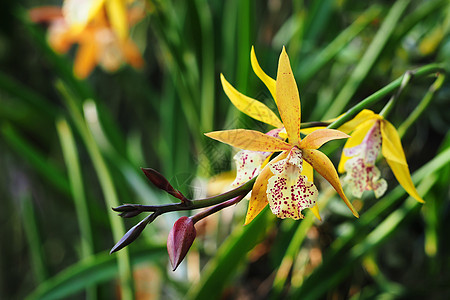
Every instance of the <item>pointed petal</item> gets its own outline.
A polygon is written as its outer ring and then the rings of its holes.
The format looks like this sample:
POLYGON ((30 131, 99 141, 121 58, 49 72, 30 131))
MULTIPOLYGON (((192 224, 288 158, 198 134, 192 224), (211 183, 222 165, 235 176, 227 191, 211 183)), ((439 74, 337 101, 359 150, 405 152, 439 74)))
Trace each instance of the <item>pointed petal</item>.
POLYGON ((275 93, 276 87, 276 81, 265 73, 260 66, 258 62, 255 53, 254 48, 252 45, 251 52, 251 64, 253 69, 255 73, 266 86, 269 90, 273 97, 275 102, 276 102, 276 91, 275 93))
POLYGON ((205 133, 205 135, 211 138, 238 148, 247 150, 269 152, 289 150, 293 147, 291 145, 274 137, 269 136, 260 132, 252 130, 240 129, 233 129, 235 130, 214 131, 216 132, 205 133))
MULTIPOLYGON (((39 7, 36 7, 29 10, 28 12, 30 19, 33 23, 50 22, 56 19, 61 18, 63 17, 61 7, 57 6, 43 6, 39 7)), ((274 84, 275 86, 275 82, 274 80, 274 84)))
POLYGON ((311 149, 303 150, 303 159, 310 163, 314 169, 320 174, 331 184, 342 199, 352 212, 355 217, 359 217, 358 213, 347 198, 344 193, 337 173, 332 163, 326 155, 321 152, 317 150, 311 149))
POLYGON ((412 181, 408 166, 389 159, 386 159, 386 160, 394 174, 396 178, 400 184, 406 191, 408 194, 419 202, 423 203, 425 202, 422 198, 418 193, 412 181))
POLYGON ((313 132, 308 135, 302 140, 300 142, 299 147, 302 149, 317 149, 323 145, 325 143, 332 140, 339 139, 349 138, 350 136, 338 130, 330 129, 320 129, 313 132))
POLYGON ((317 203, 311 208, 310 209, 316 218, 320 221, 322 221, 319 211, 319 209, 317 203))
POLYGON ((390 160, 395 161, 400 164, 407 165, 406 159, 399 135, 398 135, 397 131, 393 125, 389 122, 383 119, 381 122, 382 147, 382 153, 385 158, 390 160))
POLYGON ((267 196, 266 192, 267 188, 268 179, 273 176, 273 174, 270 169, 270 165, 279 161, 286 158, 289 152, 285 151, 279 155, 265 167, 261 172, 256 180, 252 190, 251 197, 249 204, 245 221, 245 225, 249 224, 264 208, 268 203, 267 196))
POLYGON ((119 0, 109 0, 105 2, 106 8, 108 15, 108 19, 111 23, 112 28, 113 28, 117 35, 121 40, 125 40, 127 38, 128 34, 127 14, 126 9, 126 5, 125 1, 119 0))
POLYGON ((289 138, 290 143, 297 146, 300 139, 300 133, 301 111, 299 94, 296 82, 292 72, 288 56, 284 47, 279 59, 279 61, 276 84, 276 96, 278 109, 283 123, 289 138))
POLYGON ((234 181, 231 185, 234 187, 240 186, 246 182, 259 174, 262 166, 266 159, 270 156, 271 152, 264 152, 245 150, 240 150, 233 158, 236 163, 236 169, 237 173, 234 181))
POLYGON ((124 43, 121 44, 122 51, 126 61, 135 68, 138 69, 142 67, 144 63, 144 61, 140 52, 138 48, 131 39, 127 39, 124 43))
POLYGON ((86 78, 92 71, 97 63, 97 59, 98 51, 96 44, 92 42, 87 43, 79 44, 79 48, 77 52, 74 64, 74 72, 76 76, 82 79, 86 78))
POLYGON ((283 124, 273 111, 269 109, 266 105, 256 100, 246 96, 242 94, 238 91, 226 80, 222 73, 221 75, 221 80, 223 88, 226 94, 235 107, 240 110, 240 111, 257 120, 268 124, 278 128, 283 127, 283 124))
POLYGON ((364 109, 359 113, 352 119, 341 126, 337 129, 343 132, 348 134, 355 130, 358 126, 368 120, 373 119, 381 119, 381 117, 373 112, 373 111, 366 109, 364 109))
POLYGON ((351 136, 346 142, 344 146, 344 150, 342 153, 338 168, 338 169, 340 173, 344 173, 345 172, 345 168, 344 167, 346 162, 350 157, 345 153, 345 149, 354 148, 352 147, 358 146, 361 144, 365 137, 367 133, 372 127, 375 121, 376 120, 370 119, 369 119, 359 125, 355 131, 351 134, 351 136))
POLYGON ((301 133, 304 135, 308 135, 317 130, 322 129, 326 129, 326 126, 317 126, 317 127, 301 128, 301 133))
POLYGON ((408 193, 411 196, 419 202, 425 202, 422 198, 418 193, 412 181, 408 166, 404 152, 401 143, 400 138, 394 126, 389 122, 383 119, 381 122, 382 146, 382 153, 388 163, 396 178, 400 184, 408 193))

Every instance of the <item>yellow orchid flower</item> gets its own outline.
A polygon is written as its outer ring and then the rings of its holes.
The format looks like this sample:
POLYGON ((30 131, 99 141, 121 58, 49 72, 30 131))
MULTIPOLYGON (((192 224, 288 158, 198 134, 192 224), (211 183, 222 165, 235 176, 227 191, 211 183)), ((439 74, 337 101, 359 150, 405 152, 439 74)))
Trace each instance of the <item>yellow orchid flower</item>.
POLYGON ((418 193, 413 184, 404 152, 399 136, 394 126, 380 115, 376 114, 369 110, 363 110, 353 119, 343 125, 344 130, 350 131, 354 130, 350 137, 346 142, 338 168, 340 173, 348 172, 344 180, 348 183, 355 197, 361 197, 364 190, 373 190, 377 198, 381 197, 385 192, 387 188, 387 184, 385 180, 380 178, 380 173, 378 169, 375 165, 375 162, 380 150, 401 186, 408 192, 408 194, 420 202, 425 202, 418 193))
MULTIPOLYGON (((358 214, 344 194, 336 171, 332 163, 326 155, 316 149, 330 140, 348 138, 348 135, 337 130, 327 129, 318 130, 308 135, 302 140, 300 136, 301 111, 299 94, 296 82, 292 72, 288 56, 284 47, 279 59, 277 77, 274 87, 266 77, 265 79, 272 87, 271 92, 275 93, 275 98, 281 119, 281 124, 286 130, 288 142, 279 139, 253 130, 239 129, 211 132, 205 134, 209 137, 241 149, 264 152, 283 152, 267 164, 262 170, 254 184, 245 223, 250 223, 268 203, 274 214, 281 218, 299 219, 304 217, 302 213, 302 209, 315 207, 318 194, 317 189, 312 181, 312 174, 313 168, 330 183, 357 218, 358 214)), ((250 113, 264 119, 267 114, 262 114, 255 110, 250 110, 253 105, 249 105, 250 113)), ((252 99, 242 95, 241 99, 253 104, 252 99)), ((226 92, 234 104, 232 97, 226 92)))
MULTIPOLYGON (((51 46, 56 52, 63 53, 67 52, 74 43, 79 43, 74 64, 74 72, 77 77, 82 78, 86 78, 97 64, 106 70, 111 72, 115 71, 125 62, 136 68, 140 68, 144 62, 140 53, 137 47, 129 37, 122 38, 112 26, 112 22, 106 12, 106 5, 110 2, 103 0, 82 1, 78 7, 74 1, 66 0, 62 8, 50 6, 34 8, 30 12, 30 17, 32 21, 40 23, 45 22, 50 24, 48 32, 48 39, 51 46)), ((127 24, 133 24, 143 17, 143 9, 138 7, 129 11, 127 24)))

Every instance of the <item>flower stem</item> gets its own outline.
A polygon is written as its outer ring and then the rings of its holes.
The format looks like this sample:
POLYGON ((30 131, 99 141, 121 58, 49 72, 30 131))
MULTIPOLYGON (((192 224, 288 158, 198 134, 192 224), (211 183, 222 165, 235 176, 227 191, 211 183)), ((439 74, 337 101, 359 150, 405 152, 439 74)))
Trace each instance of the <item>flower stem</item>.
POLYGON ((193 220, 194 224, 203 219, 225 208, 238 203, 245 197, 245 193, 234 198, 218 204, 203 211, 197 214, 192 217, 192 222, 193 220))
POLYGON ((151 205, 125 204, 118 207, 112 209, 117 212, 122 212, 122 216, 127 217, 133 217, 137 215, 142 212, 156 212, 160 215, 168 212, 186 210, 191 210, 208 207, 220 204, 230 199, 242 196, 243 198, 251 190, 255 181, 257 177, 253 178, 244 184, 230 191, 214 196, 202 199, 188 201, 177 203, 172 203, 163 205, 159 205, 155 206, 151 205))
POLYGON ((413 124, 426 109, 431 102, 434 97, 436 93, 441 87, 445 79, 445 73, 439 73, 434 83, 430 87, 428 91, 419 104, 403 123, 399 126, 398 131, 401 138, 412 124, 413 124))
POLYGON ((391 110, 393 106, 395 101, 399 99, 404 92, 407 86, 413 77, 413 75, 411 71, 406 71, 404 75, 400 86, 396 94, 393 95, 385 106, 379 114, 380 115, 382 116, 386 119, 391 110))
MULTIPOLYGON (((358 113, 362 110, 370 106, 380 100, 384 97, 392 92, 396 89, 400 87, 403 79, 403 76, 398 78, 386 86, 363 100, 351 108, 340 118, 330 124, 327 128, 332 129, 336 129, 352 118, 358 113)), ((444 72, 444 69, 441 64, 434 63, 422 67, 412 71, 411 72, 414 78, 422 78, 434 73, 439 72, 444 72)))

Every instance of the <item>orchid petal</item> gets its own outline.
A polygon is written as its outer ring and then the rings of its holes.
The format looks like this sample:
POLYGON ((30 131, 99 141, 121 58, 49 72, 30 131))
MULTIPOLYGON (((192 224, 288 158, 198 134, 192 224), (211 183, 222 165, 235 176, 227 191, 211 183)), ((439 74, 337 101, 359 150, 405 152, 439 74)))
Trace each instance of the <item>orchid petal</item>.
POLYGON ((406 191, 408 194, 419 202, 423 203, 425 202, 422 198, 418 193, 412 181, 408 166, 389 159, 386 159, 386 160, 394 174, 396 178, 400 184, 406 191))
POLYGON ((279 155, 265 167, 261 172, 257 178, 255 182, 252 190, 248 208, 245 221, 245 225, 249 224, 264 208, 268 203, 267 196, 266 192, 267 188, 268 179, 273 176, 273 174, 270 169, 270 165, 279 161, 286 158, 289 152, 285 151, 279 155))
POLYGON ((321 152, 317 150, 311 149, 303 150, 303 159, 310 163, 314 169, 320 174, 331 184, 342 199, 352 212, 355 217, 359 217, 358 213, 347 198, 344 193, 337 173, 332 163, 326 155, 321 152))
POLYGON ((232 130, 228 130, 205 133, 205 135, 211 138, 238 148, 246 150, 269 152, 282 151, 291 149, 293 147, 291 145, 283 141, 271 136, 262 133, 258 131, 242 129, 234 129, 232 130))
POLYGON ((382 145, 382 153, 385 158, 396 162, 400 164, 407 165, 405 154, 402 146, 400 138, 394 126, 389 122, 384 119, 381 123, 382 145))
POLYGON ((237 173, 234 181, 231 185, 235 187, 240 186, 260 173, 262 166, 266 159, 270 156, 271 152, 261 152, 257 151, 241 150, 233 158, 236 163, 236 169, 237 173))
POLYGON ((304 135, 308 135, 317 130, 321 129, 325 129, 328 127, 324 126, 317 126, 315 127, 301 128, 301 131, 300 132, 304 135))
MULTIPOLYGON (((355 130, 361 124, 369 120, 374 119, 381 119, 382 117, 376 114, 372 111, 367 109, 364 109, 359 113, 352 119, 341 126, 337 129, 343 132, 348 134, 355 130)), ((340 117, 343 115, 339 116, 340 117)))
POLYGON ((62 10, 64 17, 65 21, 70 25, 75 27, 79 27, 80 30, 84 28, 90 20, 91 20, 97 15, 104 4, 105 0, 87 0, 83 1, 75 0, 65 0, 63 3, 62 10))
POLYGON ((368 166, 362 157, 358 156, 350 159, 346 162, 345 167, 347 174, 344 180, 349 186, 352 193, 354 197, 360 198, 365 190, 373 190, 377 198, 381 197, 387 189, 387 183, 384 179, 380 178, 380 172, 376 166, 368 166))
POLYGON ((359 125, 356 129, 351 135, 351 136, 346 142, 344 146, 344 147, 338 167, 338 169, 340 173, 344 173, 345 172, 345 168, 344 167, 347 160, 351 157, 344 152, 346 152, 345 150, 348 149, 352 148, 361 144, 367 134, 367 132, 371 129, 374 124, 375 121, 373 119, 369 119, 359 125))
POLYGON ((300 98, 296 82, 292 72, 288 56, 284 47, 279 59, 279 61, 276 84, 276 96, 278 109, 283 123, 289 138, 290 143, 297 146, 300 139, 300 127, 301 117, 300 98))
POLYGON ((267 198, 272 212, 280 218, 291 218, 295 220, 304 218, 302 211, 307 208, 313 208, 318 198, 318 193, 317 189, 312 182, 309 182, 306 176, 301 175, 303 161, 302 156, 302 151, 294 146, 286 158, 276 163, 270 165, 270 169, 274 175, 268 180, 267 189, 267 198))
POLYGON ((320 129, 313 132, 308 135, 302 140, 300 142, 299 147, 302 149, 317 149, 323 145, 325 143, 332 140, 339 139, 349 138, 350 136, 338 130, 330 129, 320 129))
POLYGON ((126 9, 126 5, 125 1, 119 0, 109 0, 105 2, 105 6, 108 14, 108 18, 110 21, 112 27, 118 36, 121 40, 125 40, 127 38, 128 34, 127 14, 126 9))
POLYGON ((268 124, 278 128, 283 126, 283 124, 273 111, 271 110, 263 103, 244 95, 235 89, 225 78, 221 73, 221 80, 223 88, 226 94, 235 107, 242 112, 253 118, 257 120, 268 124))
POLYGON ((98 49, 95 43, 84 43, 79 45, 79 48, 76 55, 74 65, 74 72, 76 76, 82 79, 87 77, 92 71, 97 63, 98 49))
POLYGON ((142 67, 144 63, 144 61, 140 52, 137 46, 133 43, 131 39, 127 39, 121 46, 123 54, 125 58, 126 62, 127 62, 135 68, 138 69, 142 67))
POLYGON ((410 173, 403 149, 401 143, 400 138, 395 128, 392 124, 385 120, 381 121, 382 147, 382 153, 394 174, 396 178, 400 184, 406 191, 411 196, 419 202, 425 202, 422 198, 418 193, 412 181, 410 173))
MULTIPOLYGON (((251 52, 251 64, 253 69, 255 73, 266 86, 269 90, 276 104, 276 81, 265 73, 260 66, 258 62, 255 53, 254 48, 252 45, 251 52)), ((281 126, 277 126, 275 127, 279 127, 281 126)))

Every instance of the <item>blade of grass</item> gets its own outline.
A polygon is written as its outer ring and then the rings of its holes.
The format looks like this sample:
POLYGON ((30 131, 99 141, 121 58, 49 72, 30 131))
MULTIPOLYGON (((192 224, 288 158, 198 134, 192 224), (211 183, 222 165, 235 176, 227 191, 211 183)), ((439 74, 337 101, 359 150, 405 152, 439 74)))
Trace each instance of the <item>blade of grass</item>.
POLYGON ((186 299, 219 299, 223 290, 229 282, 231 276, 235 274, 237 270, 245 260, 247 254, 260 240, 261 235, 272 225, 274 219, 269 211, 267 207, 249 224, 236 229, 233 233, 222 245, 215 256, 201 272, 202 274, 199 282, 191 287, 187 295, 186 299))
POLYGON ((31 256, 31 264, 37 283, 39 284, 48 278, 48 272, 45 258, 44 254, 42 250, 42 241, 41 236, 39 232, 39 224, 36 218, 35 211, 33 205, 31 196, 27 193, 22 196, 22 201, 23 207, 22 211, 23 215, 23 225, 25 233, 29 247, 29 252, 31 256))
MULTIPOLYGON (((316 299, 320 297, 335 286, 344 279, 354 266, 354 263, 362 259, 367 254, 374 250, 389 239, 407 220, 413 214, 418 212, 419 203, 410 197, 401 207, 397 209, 384 219, 373 231, 368 234, 364 240, 359 242, 342 256, 332 261, 325 263, 307 279, 303 283, 301 287, 292 294, 293 299, 298 299, 299 296, 303 299, 316 299), (315 285, 309 281, 310 277, 320 281, 320 285, 315 285)), ((437 181, 437 176, 427 176, 418 187, 418 190, 421 195, 426 195, 437 181)))
MULTIPOLYGON (((98 145, 85 121, 77 103, 68 89, 62 81, 58 81, 56 86, 62 97, 81 137, 82 137, 95 169, 103 192, 111 227, 114 240, 119 241, 125 233, 125 228, 120 218, 109 208, 119 206, 118 198, 112 177, 107 165, 99 149, 98 145)), ((117 253, 117 261, 120 272, 121 291, 122 299, 133 299, 133 280, 128 249, 126 248, 117 253)))
POLYGON ((13 96, 30 105, 37 113, 41 114, 43 118, 48 118, 53 119, 57 116, 57 111, 55 107, 49 104, 48 100, 43 97, 26 86, 0 71, 0 90, 4 91, 13 96))
POLYGON ((66 176, 62 171, 51 162, 41 153, 16 131, 12 125, 4 124, 1 128, 1 132, 4 139, 20 156, 25 158, 36 170, 37 172, 41 174, 56 188, 60 191, 70 196, 70 186, 66 176))
MULTIPOLYGON (((326 258, 322 264, 303 282, 302 286, 292 293, 293 298, 300 296, 310 299, 314 299, 333 286, 342 280, 342 276, 341 271, 348 271, 348 268, 355 259, 360 259, 363 255, 377 246, 395 231, 395 226, 391 229, 392 223, 398 223, 404 217, 419 206, 417 202, 408 198, 402 208, 393 212, 386 218, 370 233, 375 221, 380 218, 401 199, 406 193, 401 186, 397 186, 393 191, 379 201, 360 217, 358 223, 354 223, 350 229, 332 244, 332 249, 326 254, 326 258), (346 261, 342 258, 349 254, 353 255, 346 261), (352 245, 357 245, 352 249, 352 245), (320 289, 316 287, 320 285, 320 289)), ((434 177, 429 175, 435 173, 450 162, 450 148, 437 156, 419 170, 415 172, 412 178, 414 183, 422 181, 418 189, 422 195, 426 194, 435 183, 434 177), (431 182, 426 180, 433 178, 431 182)))
POLYGON ((84 188, 79 160, 78 152, 72 131, 65 119, 59 119, 56 124, 57 129, 65 162, 68 170, 68 175, 72 194, 77 214, 77 217, 80 229, 81 237, 82 257, 87 258, 94 254, 94 241, 92 235, 91 228, 92 228, 89 216, 89 211, 84 192, 84 188))
MULTIPOLYGON (((28 300, 41 299, 39 300, 64 299, 78 292, 80 292, 87 287, 111 280, 120 275, 120 268, 118 268, 115 258, 107 253, 103 252, 92 257, 92 259, 78 262, 71 266, 65 269, 61 272, 43 283, 26 298, 28 300)), ((132 256, 131 261, 132 265, 137 265, 143 262, 157 262, 167 251, 165 245, 145 245, 131 252, 132 256)))
MULTIPOLYGON (((85 195, 84 188, 79 161, 78 153, 72 131, 65 119, 59 119, 56 124, 57 129, 65 162, 68 170, 68 174, 72 195, 74 201, 81 238, 81 257, 83 260, 90 259, 94 253, 94 240, 92 236, 91 228, 92 228, 89 216, 89 211, 85 195)), ((96 290, 95 285, 86 289, 87 299, 96 299, 96 290)))
POLYGON ((335 98, 333 102, 328 108, 323 117, 325 119, 330 119, 340 114, 356 92, 361 83, 367 76, 369 72, 382 52, 407 6, 410 1, 408 0, 399 0, 401 1, 396 1, 390 10, 380 28, 360 61, 339 93, 335 98))
POLYGON ((298 78, 298 82, 304 83, 310 79, 326 64, 330 61, 351 41, 376 18, 380 15, 381 11, 380 6, 372 5, 365 11, 348 27, 343 31, 331 42, 316 55, 311 58, 302 60, 299 65, 296 73, 298 78))

